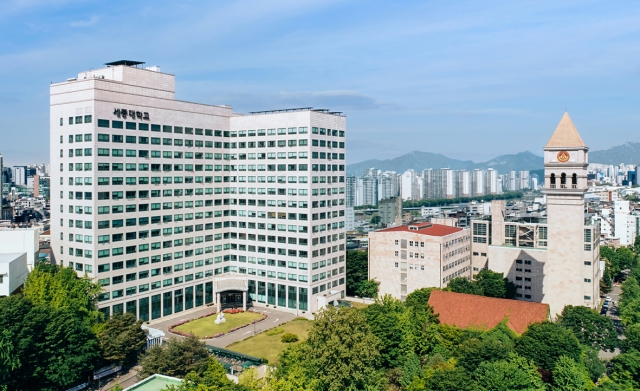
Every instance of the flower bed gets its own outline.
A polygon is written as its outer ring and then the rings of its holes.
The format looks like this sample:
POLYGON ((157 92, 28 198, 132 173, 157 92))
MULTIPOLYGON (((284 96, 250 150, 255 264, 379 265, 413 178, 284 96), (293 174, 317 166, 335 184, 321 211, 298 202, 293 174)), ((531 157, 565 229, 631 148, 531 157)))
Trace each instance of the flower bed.
MULTIPOLYGON (((199 339, 207 339, 218 338, 227 334, 252 325, 255 323, 261 322, 269 317, 265 314, 262 314, 262 317, 251 322, 230 329, 225 332, 218 333, 213 335, 205 335, 199 339)), ((218 314, 214 312, 196 318, 180 322, 170 326, 168 329, 169 332, 182 336, 186 337, 191 336, 197 336, 193 334, 175 329, 175 327, 180 326, 189 322, 218 314)), ((244 312, 242 309, 228 309, 223 311, 223 313, 236 314, 244 312)))

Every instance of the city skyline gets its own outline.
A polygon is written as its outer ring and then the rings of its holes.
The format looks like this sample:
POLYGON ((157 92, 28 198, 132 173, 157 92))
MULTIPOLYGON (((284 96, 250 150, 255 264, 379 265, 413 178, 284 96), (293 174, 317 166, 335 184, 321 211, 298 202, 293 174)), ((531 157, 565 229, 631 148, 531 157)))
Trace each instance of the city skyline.
POLYGON ((638 64, 637 38, 640 24, 633 12, 639 5, 628 2, 616 8, 605 2, 521 5, 504 2, 487 7, 468 2, 444 5, 411 2, 398 5, 379 3, 374 7, 363 7, 363 2, 282 2, 278 8, 255 2, 236 2, 222 6, 141 2, 133 9, 114 2, 109 13, 92 3, 9 3, 1 12, 4 54, 0 60, 2 127, 19 131, 4 133, 1 152, 10 165, 24 165, 47 156, 48 102, 45 84, 75 76, 68 69, 100 67, 105 62, 128 58, 143 60, 179 77, 178 99, 197 102, 230 104, 238 112, 311 106, 349 112, 349 164, 372 158, 392 158, 416 149, 482 162, 499 155, 539 149, 565 109, 569 110, 593 151, 635 140, 638 64))

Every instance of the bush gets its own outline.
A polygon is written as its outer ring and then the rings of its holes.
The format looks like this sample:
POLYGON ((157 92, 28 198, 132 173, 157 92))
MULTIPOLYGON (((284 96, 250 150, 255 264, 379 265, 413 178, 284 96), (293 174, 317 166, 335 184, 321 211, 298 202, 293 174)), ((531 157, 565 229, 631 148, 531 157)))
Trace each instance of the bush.
POLYGON ((267 335, 270 336, 274 336, 280 334, 284 332, 284 329, 280 327, 276 327, 266 332, 267 335))
POLYGON ((299 341, 299 337, 295 334, 291 333, 285 333, 287 334, 283 334, 281 338, 281 342, 286 343, 293 343, 299 341))

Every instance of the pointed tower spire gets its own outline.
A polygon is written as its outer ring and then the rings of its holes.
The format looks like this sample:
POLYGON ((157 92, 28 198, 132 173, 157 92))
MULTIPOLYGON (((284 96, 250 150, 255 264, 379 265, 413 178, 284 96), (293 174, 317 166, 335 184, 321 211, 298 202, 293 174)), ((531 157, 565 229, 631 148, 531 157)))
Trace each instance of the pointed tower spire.
POLYGON ((545 148, 564 147, 585 147, 585 145, 567 112, 565 112, 560 122, 547 144, 545 148))

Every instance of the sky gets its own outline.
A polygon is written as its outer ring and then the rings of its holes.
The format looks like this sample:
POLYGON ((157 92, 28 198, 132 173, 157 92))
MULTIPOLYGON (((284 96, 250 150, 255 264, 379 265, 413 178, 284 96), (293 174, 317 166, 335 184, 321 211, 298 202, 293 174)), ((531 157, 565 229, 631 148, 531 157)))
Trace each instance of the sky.
POLYGON ((591 151, 640 140, 640 2, 636 1, 351 1, 314 0, 252 1, 142 1, 4 0, 0 2, 0 151, 7 165, 49 162, 49 84, 77 76, 78 72, 102 67, 105 62, 126 59, 161 66, 162 71, 176 75, 176 95, 179 100, 231 105, 238 113, 309 106, 347 113, 347 159, 350 164, 373 158, 393 158, 414 150, 438 153, 457 159, 485 161, 502 154, 531 151, 539 155, 566 109, 591 151))

